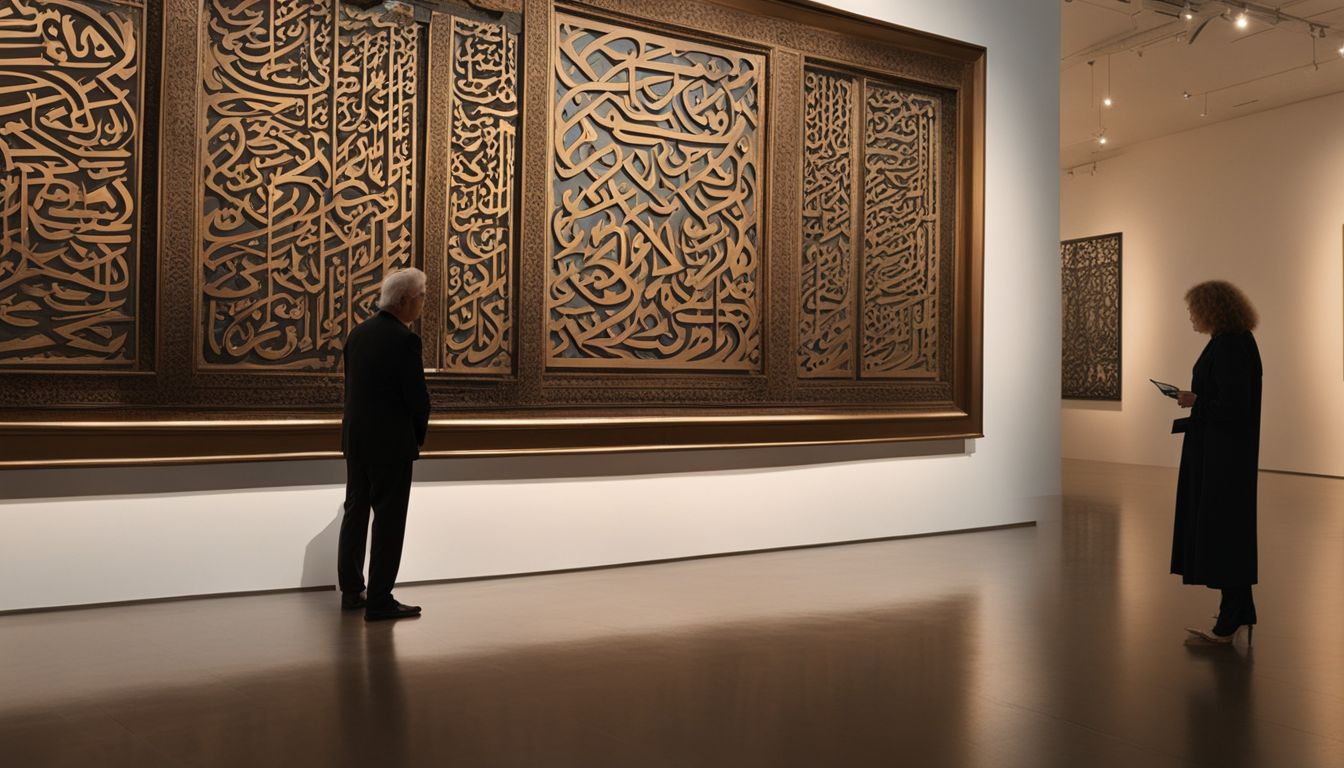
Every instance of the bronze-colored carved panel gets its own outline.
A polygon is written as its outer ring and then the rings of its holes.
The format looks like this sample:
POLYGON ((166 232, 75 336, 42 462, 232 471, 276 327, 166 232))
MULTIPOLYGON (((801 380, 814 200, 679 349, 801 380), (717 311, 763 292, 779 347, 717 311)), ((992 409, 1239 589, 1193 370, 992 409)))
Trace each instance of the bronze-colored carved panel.
POLYGON ((804 130, 802 255, 798 278, 800 282, 798 376, 806 378, 853 377, 855 353, 854 302, 855 153, 854 120, 856 81, 851 77, 808 68, 805 73, 803 126, 804 130))
POLYGON ((759 372, 762 365, 761 318, 761 226, 765 56, 561 13, 556 15, 553 68, 551 257, 547 283, 548 367, 686 369, 759 372))
MULTIPOLYGON (((0 364, 0 467, 61 463, 176 462, 339 456, 340 348, 347 329, 366 312, 387 266, 414 261, 426 270, 429 299, 420 325, 434 413, 426 457, 955 438, 980 434, 985 51, 800 0, 510 0, 370 5, 346 0, 0 0, 0 40, 36 9, 90 8, 135 19, 136 90, 113 80, 135 109, 136 155, 127 165, 133 215, 125 363, 0 364)), ((14 147, 13 125, 35 125, 12 81, 0 74, 0 146, 14 147)), ((20 70, 19 59, 6 47, 0 73, 20 70)), ((0 178, 17 167, 13 153, 1 155, 0 178)), ((56 307, 44 307, 39 322, 57 323, 56 307)))
POLYGON ((939 370, 939 286, 941 250, 939 246, 940 152, 941 131, 938 99, 879 83, 868 82, 866 97, 865 140, 862 377, 937 377, 939 370))
POLYGON ((409 262, 416 246, 414 229, 419 40, 414 26, 339 5, 339 21, 330 0, 281 0, 268 4, 206 0, 205 26, 207 51, 201 93, 203 118, 200 295, 203 329, 199 363, 202 367, 331 370, 337 366, 341 342, 354 324, 370 314, 384 272, 409 262))
POLYGON ((0 185, 0 367, 111 370, 132 369, 136 367, 139 254, 143 9, 137 6, 85 0, 0 0, 0 185))
POLYGON ((419 68, 420 44, 418 28, 410 21, 380 13, 359 11, 339 1, 339 30, 335 100, 335 172, 325 256, 333 266, 333 283, 344 288, 347 298, 339 304, 347 330, 375 313, 380 284, 386 273, 412 264, 417 246, 415 220, 417 189, 419 68))
POLYGON ((1121 401, 1121 282, 1122 234, 1116 233, 1061 242, 1062 280, 1062 398, 1121 401))
POLYGON ((510 374, 513 366, 513 296, 514 198, 518 108, 517 36, 501 25, 456 18, 452 19, 452 88, 449 148, 449 225, 444 307, 446 316, 444 370, 456 373, 510 374))

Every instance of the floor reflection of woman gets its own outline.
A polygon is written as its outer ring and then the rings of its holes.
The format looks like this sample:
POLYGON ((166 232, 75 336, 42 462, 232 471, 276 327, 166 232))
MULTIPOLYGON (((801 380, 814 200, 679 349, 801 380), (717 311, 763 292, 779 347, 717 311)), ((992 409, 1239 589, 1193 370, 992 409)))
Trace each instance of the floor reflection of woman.
POLYGON ((1216 622, 1211 630, 1187 629, 1191 634, 1211 643, 1231 643, 1240 629, 1245 626, 1248 644, 1257 618, 1251 588, 1257 581, 1257 518, 1256 499, 1263 367, 1252 331, 1258 322, 1255 310, 1241 290, 1223 280, 1197 284, 1185 294, 1193 329, 1211 336, 1193 369, 1191 390, 1178 393, 1178 405, 1191 409, 1190 417, 1177 421, 1177 430, 1184 433, 1177 491, 1171 572, 1183 576, 1183 582, 1221 590, 1222 600, 1216 622))

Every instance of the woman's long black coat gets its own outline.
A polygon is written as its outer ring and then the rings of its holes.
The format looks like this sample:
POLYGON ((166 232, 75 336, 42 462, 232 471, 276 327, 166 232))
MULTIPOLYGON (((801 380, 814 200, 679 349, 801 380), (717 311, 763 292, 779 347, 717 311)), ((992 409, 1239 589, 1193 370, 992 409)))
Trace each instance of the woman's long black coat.
POLYGON ((1182 575, 1184 583, 1223 587, 1248 585, 1257 583, 1257 481, 1262 382, 1262 365, 1254 336, 1248 331, 1218 334, 1211 338, 1194 367, 1191 388, 1197 398, 1185 425, 1177 491, 1171 572, 1182 575))

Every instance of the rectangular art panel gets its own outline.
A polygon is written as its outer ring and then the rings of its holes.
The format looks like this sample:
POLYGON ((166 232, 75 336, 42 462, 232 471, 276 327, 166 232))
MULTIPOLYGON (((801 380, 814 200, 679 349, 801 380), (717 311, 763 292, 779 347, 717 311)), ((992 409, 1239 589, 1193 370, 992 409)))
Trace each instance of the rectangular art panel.
POLYGON ((805 70, 802 235, 802 256, 799 268, 799 378, 883 379, 934 379, 940 376, 940 278, 945 255, 940 246, 940 199, 946 193, 941 162, 942 125, 938 98, 865 77, 809 65, 805 70))
POLYGON ((60 370, 134 370, 138 363, 137 317, 140 263, 140 177, 143 71, 143 7, 137 2, 100 2, 96 0, 0 0, 0 187, 0 368, 34 368, 60 370))
POLYGON ((939 281, 942 253, 939 242, 941 176, 939 152, 941 131, 938 99, 884 83, 867 82, 864 133, 865 139, 863 301, 862 318, 862 377, 935 378, 939 372, 939 281))
POLYGON ((1062 398, 1121 401, 1121 278, 1122 234, 1115 233, 1061 242, 1062 280, 1062 398))
POLYGON ((765 57, 761 54, 558 12, 555 19, 553 66, 551 249, 547 296, 547 366, 756 372, 762 368, 761 242, 765 57))
POLYGON ((446 322, 443 370, 450 373, 508 375, 513 371, 513 309, 515 169, 519 110, 517 36, 503 25, 455 17, 451 22, 451 123, 449 129, 448 247, 444 305, 446 322))
POLYGON ((415 25, 326 0, 277 0, 268 4, 205 0, 206 53, 202 83, 200 296, 201 332, 197 365, 202 368, 330 371, 338 366, 341 344, 352 326, 372 313, 383 274, 412 262, 415 249, 418 65, 420 42, 415 25))
POLYGON ((803 124, 804 146, 802 177, 803 244, 798 276, 800 283, 798 376, 806 378, 838 377, 851 379, 855 373, 855 233, 857 209, 855 190, 856 141, 854 136, 857 82, 855 77, 809 68, 805 71, 803 124))

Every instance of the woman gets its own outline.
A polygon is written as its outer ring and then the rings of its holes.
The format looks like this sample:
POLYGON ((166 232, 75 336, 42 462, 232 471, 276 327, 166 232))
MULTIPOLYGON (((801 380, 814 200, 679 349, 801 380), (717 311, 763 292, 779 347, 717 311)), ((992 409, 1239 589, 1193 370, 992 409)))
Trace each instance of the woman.
POLYGON ((1257 618, 1251 588, 1257 581, 1257 519, 1256 500, 1261 403, 1262 365, 1252 330, 1257 324, 1257 313, 1241 290, 1224 281, 1210 281, 1192 287, 1185 296, 1194 330, 1212 336, 1194 366, 1191 390, 1178 393, 1178 405, 1192 409, 1189 418, 1178 420, 1174 431, 1184 432, 1177 493, 1171 571, 1182 576, 1184 582, 1221 590, 1222 600, 1216 623, 1210 630, 1187 629, 1191 634, 1209 642, 1228 644, 1242 627, 1246 627, 1248 645, 1257 618))

